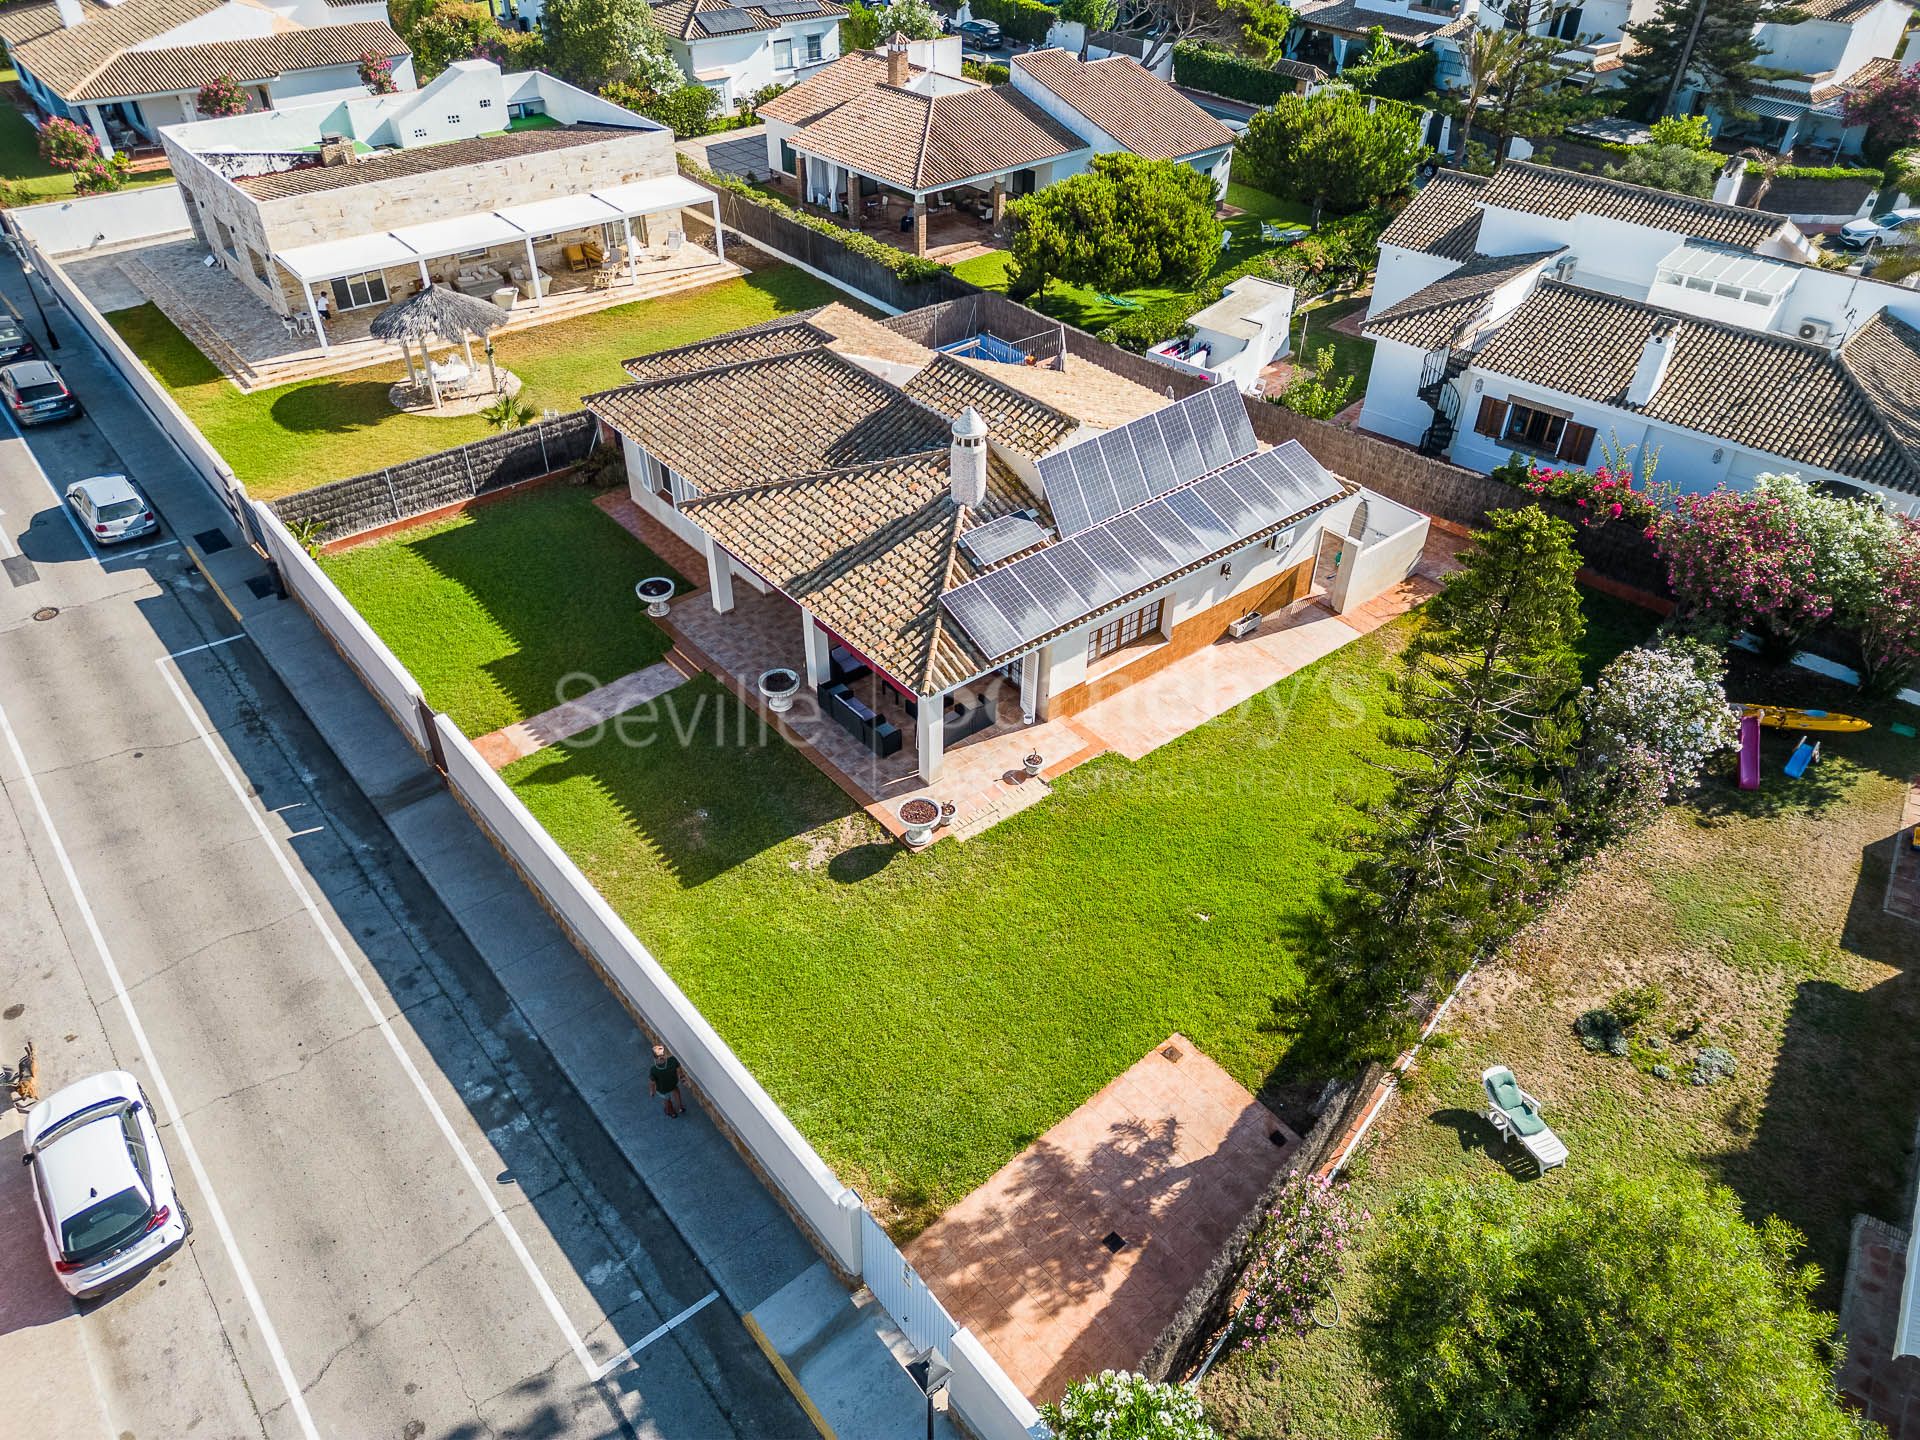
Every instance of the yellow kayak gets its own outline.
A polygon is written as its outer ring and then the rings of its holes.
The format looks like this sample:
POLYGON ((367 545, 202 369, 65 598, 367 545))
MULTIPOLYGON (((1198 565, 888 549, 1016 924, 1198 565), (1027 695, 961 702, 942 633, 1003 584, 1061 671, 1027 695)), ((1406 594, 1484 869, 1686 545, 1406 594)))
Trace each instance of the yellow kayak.
POLYGON ((1742 708, 1743 717, 1757 717, 1763 727, 1778 729, 1855 733, 1872 729, 1871 722, 1857 717, 1822 710, 1790 708, 1746 703, 1742 708))

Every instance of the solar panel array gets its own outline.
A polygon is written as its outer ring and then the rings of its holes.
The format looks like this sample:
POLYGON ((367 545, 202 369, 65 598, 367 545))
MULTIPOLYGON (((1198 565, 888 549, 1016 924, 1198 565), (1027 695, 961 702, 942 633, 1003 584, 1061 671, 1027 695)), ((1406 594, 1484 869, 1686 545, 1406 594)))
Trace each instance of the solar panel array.
POLYGON ((1023 512, 999 517, 964 533, 959 542, 976 565, 983 567, 993 565, 1047 540, 1051 533, 1039 525, 1032 512, 1023 512))
POLYGON ((942 603, 978 649, 990 659, 1009 655, 1096 612, 1339 495, 1344 487, 1295 440, 1273 450, 1232 460, 1224 468, 1004 566, 945 594, 942 603))
POLYGON ((1232 383, 1221 383, 1108 433, 1049 455, 1038 462, 1039 477, 1062 536, 1071 536, 1256 451, 1257 443, 1241 397, 1232 383))
POLYGON ((750 8, 758 9, 770 16, 781 17, 810 14, 820 9, 817 0, 748 0, 750 8))
POLYGON ((757 23, 745 10, 732 6, 701 12, 696 17, 701 28, 709 35, 731 34, 754 29, 757 23))

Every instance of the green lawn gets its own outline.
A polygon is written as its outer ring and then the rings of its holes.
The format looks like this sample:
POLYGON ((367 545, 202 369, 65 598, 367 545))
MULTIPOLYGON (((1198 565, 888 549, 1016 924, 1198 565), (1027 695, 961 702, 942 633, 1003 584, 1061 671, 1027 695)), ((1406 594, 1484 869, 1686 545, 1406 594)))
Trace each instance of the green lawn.
POLYGON ((467 736, 484 734, 661 659, 671 643, 633 598, 634 583, 649 576, 676 573, 592 504, 593 492, 576 486, 551 486, 386 540, 322 558, 323 567, 419 682, 430 703, 449 715, 467 736))
MULTIPOLYGON (((72 197, 75 193, 72 173, 55 170, 39 156, 37 133, 24 115, 10 105, 0 103, 0 181, 26 192, 39 201, 72 197)), ((162 170, 142 174, 132 179, 126 189, 172 182, 171 171, 162 170)), ((16 81, 15 71, 8 68, 0 71, 0 82, 16 81)))
MULTIPOLYGON (((399 362, 244 395, 152 304, 112 313, 107 317, 256 496, 265 500, 484 437, 490 429, 480 416, 437 418, 397 413, 387 399, 388 388, 406 372, 399 362)), ((525 381, 522 398, 538 409, 576 410, 583 394, 624 383, 619 361, 635 354, 677 346, 835 299, 841 292, 793 267, 778 266, 683 294, 634 303, 503 336, 496 343, 497 360, 525 381)))
MULTIPOLYGON (((1184 294, 1184 286, 1144 287, 1115 296, 1134 303, 1119 307, 1087 288, 1054 281, 1040 294, 1024 302, 1060 320, 1095 333, 1136 309, 1184 294)), ((1210 273, 1232 268, 1260 251, 1274 246, 1260 235, 1262 220, 1283 225, 1305 225, 1310 217, 1310 209, 1236 183, 1228 183, 1226 201, 1246 212, 1224 222, 1231 241, 1210 273)), ((957 264, 954 272, 961 278, 984 289, 1005 293, 1011 256, 1009 251, 997 250, 957 264)))
MULTIPOLYGON (((1052 797, 967 843, 944 842, 918 857, 904 853, 812 766, 704 679, 685 686, 623 742, 541 752, 504 775, 829 1161, 904 1235, 922 1226, 1175 1029, 1183 1032, 1251 1089, 1262 1089, 1283 1062, 1289 1037, 1270 1027, 1272 1001, 1296 975, 1291 938, 1339 860, 1339 797, 1375 788, 1390 660, 1410 632, 1405 620, 1361 640, 1135 764, 1109 755, 1062 776, 1052 797)), ((1597 633, 1601 645, 1631 628, 1620 622, 1597 633)))
POLYGON ((1335 376, 1352 376, 1355 380, 1352 398, 1357 399, 1365 394, 1370 373, 1374 348, 1374 341, 1341 333, 1332 328, 1334 322, 1364 311, 1369 300, 1335 296, 1323 301, 1309 303, 1296 312, 1291 329, 1292 358, 1302 363, 1315 359, 1322 348, 1333 349, 1333 372, 1335 376))
MULTIPOLYGON (((1808 1257, 1826 1272, 1818 1299, 1836 1307, 1852 1218, 1860 1212, 1905 1225, 1907 1158, 1920 1101, 1920 991, 1911 978, 1920 932, 1881 909, 1907 777, 1920 771, 1920 743, 1891 734, 1889 721, 1914 718, 1910 707, 1885 706, 1872 733, 1825 737, 1824 758, 1804 783, 1780 776, 1793 737, 1767 732, 1763 789, 1746 795, 1724 781, 1597 866, 1467 992, 1440 1049, 1418 1069, 1356 1169, 1355 1195, 1378 1217, 1416 1180, 1498 1178, 1504 1170, 1481 1115, 1480 1071, 1491 1063, 1510 1064, 1570 1148, 1572 1172, 1606 1166, 1649 1176, 1691 1170, 1735 1189, 1751 1219, 1780 1214, 1808 1236, 1808 1257), (1707 1089, 1659 1079, 1633 1060, 1588 1054, 1571 1035, 1572 1020, 1625 986, 1655 982, 1669 996, 1657 1030, 1682 1071, 1696 1046, 1720 1043, 1735 1055, 1734 1080, 1707 1089), (1698 1034, 1671 1039, 1688 1022, 1698 1034)), ((1367 1440, 1395 1433, 1373 1394, 1352 1321, 1363 1312, 1365 1237, 1358 1270, 1342 1289, 1343 1324, 1257 1355, 1230 1357, 1203 1391, 1216 1422, 1227 1436, 1367 1440)), ((1812 681, 1753 676, 1734 694, 1860 711, 1858 697, 1812 681)), ((1533 1197, 1562 1189, 1563 1171, 1537 1182, 1523 1169, 1511 1181, 1533 1197)))

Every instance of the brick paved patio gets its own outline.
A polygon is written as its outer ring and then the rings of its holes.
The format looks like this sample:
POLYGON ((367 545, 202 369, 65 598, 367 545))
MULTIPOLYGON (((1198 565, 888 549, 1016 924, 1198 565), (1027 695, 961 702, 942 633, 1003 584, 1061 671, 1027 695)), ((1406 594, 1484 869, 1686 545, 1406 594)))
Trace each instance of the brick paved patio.
POLYGON ((1894 864, 1891 871, 1885 908, 1889 912, 1920 923, 1920 851, 1913 843, 1916 833, 1920 833, 1920 777, 1915 777, 1905 803, 1901 831, 1896 839, 1894 864))
POLYGON ((1840 1320, 1847 1339, 1847 1354, 1837 1380, 1841 1395, 1870 1418, 1885 1427, 1891 1440, 1920 1440, 1920 1359, 1892 1357, 1892 1348, 1899 1316, 1907 1255, 1907 1239, 1902 1231, 1864 1215, 1856 1220, 1840 1320))
POLYGON ((1068 1383, 1105 1368, 1136 1368, 1217 1252, 1299 1144, 1298 1137, 1184 1036, 1177 1032, 1078 1108, 910 1243, 905 1253, 954 1316, 988 1348, 1018 1386, 1036 1401, 1056 1400, 1068 1383))

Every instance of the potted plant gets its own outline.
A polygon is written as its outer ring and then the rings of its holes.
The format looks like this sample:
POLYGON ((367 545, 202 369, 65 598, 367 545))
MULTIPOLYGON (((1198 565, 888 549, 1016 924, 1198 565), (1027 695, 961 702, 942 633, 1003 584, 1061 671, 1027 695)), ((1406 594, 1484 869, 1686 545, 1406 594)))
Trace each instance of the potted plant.
POLYGON ((761 672, 758 678, 758 690, 772 712, 785 713, 791 706, 800 686, 800 676, 795 670, 784 667, 775 667, 761 672))
POLYGON ((941 819, 941 807, 927 796, 914 796, 902 803, 897 812, 899 820, 905 828, 904 841, 910 848, 922 848, 931 842, 933 831, 941 819))
POLYGON ((1044 763, 1042 755, 1037 751, 1032 751, 1025 756, 1023 761, 1025 773, 1028 777, 1035 778, 1040 776, 1044 763))
POLYGON ((646 605, 646 613, 653 618, 662 618, 668 614, 668 602, 676 591, 673 580, 663 577, 651 577, 637 583, 635 587, 635 597, 646 605))

